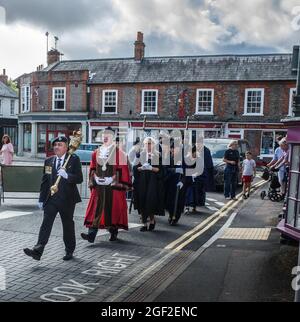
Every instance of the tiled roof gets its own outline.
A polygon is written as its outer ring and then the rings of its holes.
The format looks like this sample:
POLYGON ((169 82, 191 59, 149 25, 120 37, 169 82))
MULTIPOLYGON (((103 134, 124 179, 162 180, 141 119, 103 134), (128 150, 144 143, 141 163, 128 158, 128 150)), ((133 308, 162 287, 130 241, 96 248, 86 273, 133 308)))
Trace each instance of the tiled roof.
POLYGON ((17 93, 8 86, 4 84, 4 83, 0 81, 0 97, 6 97, 13 98, 17 99, 18 97, 17 93))
POLYGON ((295 80, 296 76, 291 76, 291 66, 292 54, 262 54, 260 55, 236 55, 173 57, 162 57, 144 58, 141 62, 137 62, 132 58, 109 59, 87 60, 62 61, 49 67, 44 71, 68 71, 89 70, 92 76, 89 83, 111 84, 118 83, 185 82, 224 81, 230 81, 291 80, 295 80))

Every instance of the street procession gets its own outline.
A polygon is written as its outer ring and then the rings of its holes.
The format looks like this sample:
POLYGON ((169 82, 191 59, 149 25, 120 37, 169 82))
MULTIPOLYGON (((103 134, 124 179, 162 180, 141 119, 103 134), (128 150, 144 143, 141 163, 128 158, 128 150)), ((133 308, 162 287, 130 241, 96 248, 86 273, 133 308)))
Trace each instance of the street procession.
MULTIPOLYGON (((164 132, 158 133, 159 139, 144 134, 143 140, 137 137, 128 155, 122 149, 123 143, 111 127, 104 129, 102 135, 102 145, 92 153, 89 169, 88 182, 91 193, 84 220, 84 226, 88 228, 87 233, 81 233, 81 238, 94 244, 98 229, 107 229, 110 234, 109 241, 117 241, 118 229, 128 230, 128 212, 127 197, 131 196, 130 208, 134 208, 139 216, 142 224, 140 232, 153 231, 156 225, 155 216, 163 216, 167 215, 170 226, 176 226, 187 205, 200 206, 205 206, 205 191, 207 175, 213 172, 212 158, 209 151, 204 155, 203 138, 200 133, 196 143, 192 146, 189 142, 188 119, 186 129, 183 133, 179 131, 172 133, 174 137, 164 132)), ((25 248, 24 253, 36 260, 40 260, 51 233, 52 228, 55 217, 59 213, 61 217, 64 233, 65 255, 63 260, 72 260, 75 249, 76 241, 73 218, 75 205, 81 200, 76 184, 81 184, 83 180, 80 159, 75 153, 81 142, 82 136, 80 132, 75 132, 69 143, 65 136, 55 137, 52 142, 55 156, 46 159, 44 166, 44 171, 38 205, 44 212, 44 219, 40 229, 38 241, 33 249, 25 248)))
MULTIPOLYGON (((62 310, 69 318, 102 319, 177 318, 198 319, 203 315, 202 304, 210 302, 300 302, 300 47, 299 42, 300 10, 296 0, 256 0, 250 3, 227 0, 167 0, 160 2, 153 0, 80 0, 68 1, 0 0, 0 198, 0 310, 8 303, 66 303, 79 303, 69 309, 62 310), (78 304, 88 302, 93 305, 86 310, 78 304)), ((57 319, 61 310, 48 310, 47 317, 57 319)), ((22 309, 9 311, 23 314, 22 319, 27 318, 27 305, 22 309)))

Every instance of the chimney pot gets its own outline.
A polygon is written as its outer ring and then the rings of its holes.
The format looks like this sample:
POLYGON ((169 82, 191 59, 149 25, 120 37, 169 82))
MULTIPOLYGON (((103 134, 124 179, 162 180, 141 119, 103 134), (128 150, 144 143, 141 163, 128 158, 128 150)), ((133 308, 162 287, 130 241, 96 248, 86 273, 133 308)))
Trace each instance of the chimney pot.
POLYGON ((50 65, 56 62, 59 62, 60 61, 60 57, 61 53, 56 49, 50 49, 52 50, 48 51, 47 57, 47 61, 48 65, 50 65))
POLYGON ((145 45, 143 41, 143 34, 142 32, 138 32, 137 35, 137 40, 135 41, 134 58, 137 61, 142 61, 145 55, 145 45))

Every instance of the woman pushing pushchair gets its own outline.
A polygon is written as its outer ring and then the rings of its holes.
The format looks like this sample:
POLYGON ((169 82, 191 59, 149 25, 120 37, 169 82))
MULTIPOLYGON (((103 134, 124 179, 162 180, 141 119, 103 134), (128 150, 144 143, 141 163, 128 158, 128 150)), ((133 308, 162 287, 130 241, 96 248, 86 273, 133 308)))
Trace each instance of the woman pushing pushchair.
POLYGON ((270 188, 273 189, 277 189, 276 186, 276 180, 279 182, 280 188, 279 196, 281 201, 284 198, 286 190, 287 176, 287 167, 289 163, 289 146, 287 143, 286 138, 284 138, 279 142, 279 146, 275 151, 274 156, 270 163, 267 164, 267 168, 269 169, 270 173, 271 180, 270 188), (279 173, 276 175, 275 171, 279 173), (278 177, 278 179, 275 178, 278 177), (272 183, 273 180, 273 185, 272 183))

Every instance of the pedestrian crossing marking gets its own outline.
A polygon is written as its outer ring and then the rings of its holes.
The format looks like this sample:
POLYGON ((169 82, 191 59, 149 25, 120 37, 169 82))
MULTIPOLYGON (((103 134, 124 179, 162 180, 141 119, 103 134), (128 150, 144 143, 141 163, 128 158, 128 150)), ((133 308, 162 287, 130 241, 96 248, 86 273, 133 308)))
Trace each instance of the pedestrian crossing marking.
POLYGON ((215 202, 216 205, 217 203, 217 205, 222 207, 223 206, 226 204, 222 202, 215 202))
POLYGON ((11 211, 2 211, 4 212, 0 212, 0 220, 3 219, 13 218, 16 217, 30 215, 34 213, 32 212, 27 212, 11 211))
POLYGON ((206 198, 206 200, 213 202, 217 202, 218 200, 211 198, 206 198))
POLYGON ((222 237, 219 238, 222 239, 227 239, 246 240, 268 240, 269 236, 271 232, 271 228, 227 228, 224 233, 222 237))

